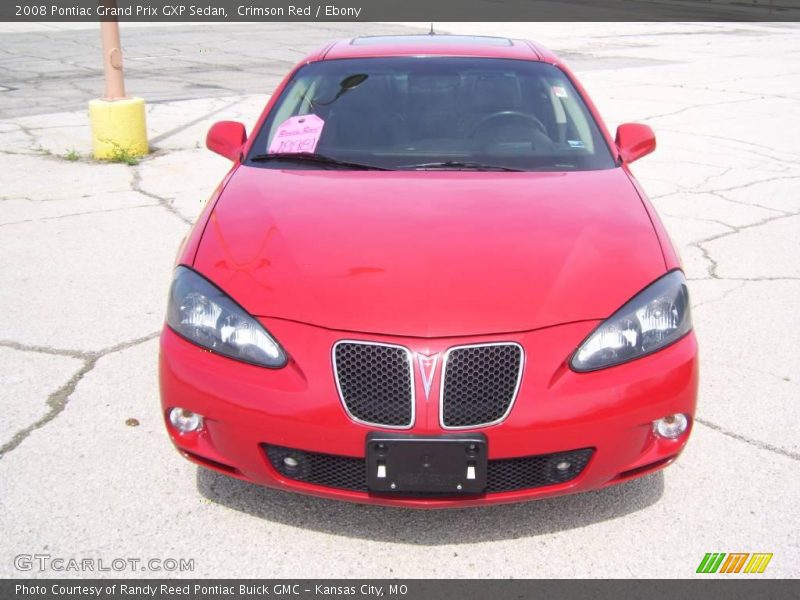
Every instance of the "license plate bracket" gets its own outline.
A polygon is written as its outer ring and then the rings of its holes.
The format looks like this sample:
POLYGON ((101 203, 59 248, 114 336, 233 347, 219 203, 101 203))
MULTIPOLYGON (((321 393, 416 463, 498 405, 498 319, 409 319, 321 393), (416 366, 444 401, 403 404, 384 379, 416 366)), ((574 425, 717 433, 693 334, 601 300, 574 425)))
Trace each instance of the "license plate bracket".
POLYGON ((483 434, 455 434, 428 436, 373 432, 367 435, 366 448, 367 482, 369 490, 376 493, 453 494, 481 494, 486 490, 487 455, 487 440, 483 434))

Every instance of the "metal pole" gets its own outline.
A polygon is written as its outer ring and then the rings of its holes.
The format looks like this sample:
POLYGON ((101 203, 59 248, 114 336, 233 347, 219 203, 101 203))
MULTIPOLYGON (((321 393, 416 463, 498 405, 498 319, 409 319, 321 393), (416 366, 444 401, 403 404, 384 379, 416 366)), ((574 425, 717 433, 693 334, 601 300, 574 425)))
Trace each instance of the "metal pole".
MULTIPOLYGON (((123 58, 120 39, 118 20, 114 17, 103 17, 101 24, 104 69, 106 89, 104 100, 118 100, 126 98, 123 69, 123 58)), ((116 9, 116 0, 98 0, 98 4, 106 7, 106 14, 114 11, 108 9, 116 9)))

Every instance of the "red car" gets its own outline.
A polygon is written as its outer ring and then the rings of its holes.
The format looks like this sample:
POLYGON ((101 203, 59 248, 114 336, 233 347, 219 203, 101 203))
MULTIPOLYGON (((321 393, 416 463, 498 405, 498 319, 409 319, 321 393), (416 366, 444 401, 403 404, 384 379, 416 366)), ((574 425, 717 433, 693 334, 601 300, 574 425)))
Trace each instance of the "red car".
POLYGON ((674 461, 687 443, 695 410, 698 375, 697 343, 692 330, 686 282, 677 255, 658 217, 627 165, 656 148, 648 126, 625 123, 612 139, 579 82, 554 54, 531 42, 496 38, 426 35, 358 38, 330 43, 307 57, 280 84, 248 138, 242 123, 219 122, 210 129, 206 145, 234 163, 180 249, 161 341, 160 380, 164 416, 171 440, 185 457, 215 471, 274 488, 349 501, 426 508, 507 503, 596 489, 654 472, 674 461))

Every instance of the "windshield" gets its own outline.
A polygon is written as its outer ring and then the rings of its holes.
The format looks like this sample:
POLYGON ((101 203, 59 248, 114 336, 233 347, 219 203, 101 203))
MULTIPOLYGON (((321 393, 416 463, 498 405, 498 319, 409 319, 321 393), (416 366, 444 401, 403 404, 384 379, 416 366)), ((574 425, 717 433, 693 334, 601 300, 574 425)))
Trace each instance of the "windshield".
POLYGON ((338 162, 393 169, 489 169, 570 171, 614 168, 615 162, 589 111, 565 74, 553 65, 530 61, 483 58, 443 57, 395 57, 349 59, 315 62, 300 68, 279 98, 258 134, 247 161, 262 168, 335 168, 338 162), (294 153, 319 155, 327 161, 291 160, 294 153))

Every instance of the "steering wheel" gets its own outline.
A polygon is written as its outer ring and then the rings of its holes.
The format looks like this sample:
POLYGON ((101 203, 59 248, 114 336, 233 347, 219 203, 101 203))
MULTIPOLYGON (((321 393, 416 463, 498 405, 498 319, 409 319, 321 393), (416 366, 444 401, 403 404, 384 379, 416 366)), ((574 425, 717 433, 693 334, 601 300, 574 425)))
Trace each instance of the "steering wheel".
POLYGON ((503 111, 498 111, 485 116, 473 127, 469 135, 470 139, 476 137, 478 132, 491 122, 502 119, 515 119, 527 121, 531 124, 543 134, 549 138, 549 135, 545 126, 538 118, 533 115, 513 110, 507 110, 503 111))

